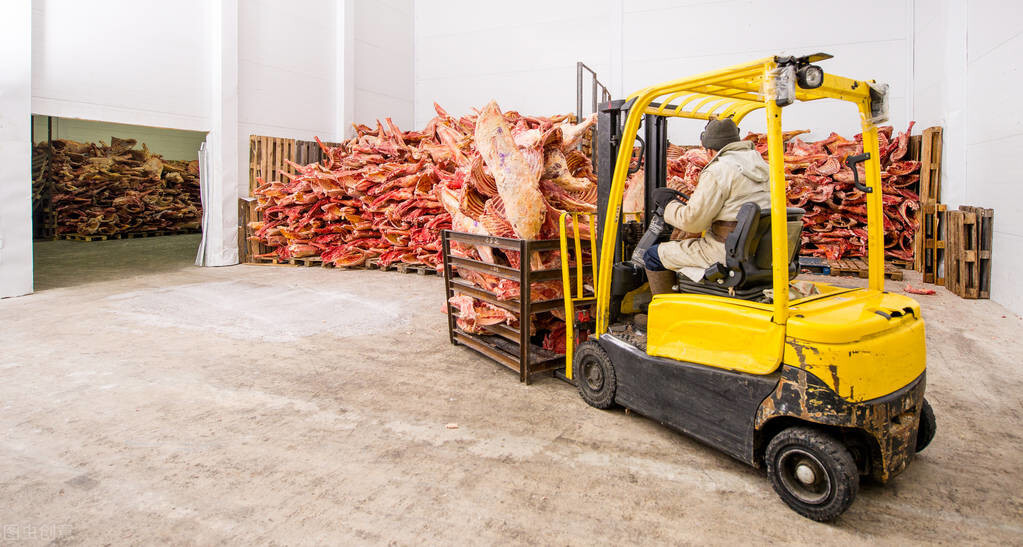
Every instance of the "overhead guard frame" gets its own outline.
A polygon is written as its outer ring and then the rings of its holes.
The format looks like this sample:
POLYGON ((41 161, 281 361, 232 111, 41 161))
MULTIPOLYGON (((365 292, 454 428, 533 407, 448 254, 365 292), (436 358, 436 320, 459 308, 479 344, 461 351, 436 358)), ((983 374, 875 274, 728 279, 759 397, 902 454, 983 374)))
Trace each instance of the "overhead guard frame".
MULTIPOLYGON (((739 123, 750 113, 761 108, 766 110, 770 172, 771 177, 772 247, 774 256, 784 256, 787 243, 785 215, 787 206, 781 123, 781 107, 764 93, 767 84, 773 86, 776 71, 782 58, 770 57, 686 78, 668 81, 642 89, 630 95, 620 108, 625 117, 620 140, 613 144, 617 151, 610 191, 607 200, 601 233, 600 256, 610 258, 600 260, 597 284, 597 310, 596 333, 601 334, 608 330, 611 271, 614 261, 615 249, 625 182, 639 126, 645 115, 705 120, 728 117, 739 123)), ((877 129, 871 121, 870 81, 852 79, 825 73, 821 87, 813 89, 796 88, 794 100, 804 102, 827 98, 849 102, 857 106, 861 116, 864 150, 872 158, 866 162, 866 185, 874 189, 867 196, 869 289, 883 292, 884 280, 882 206, 877 129)), ((784 325, 789 315, 788 290, 778 290, 788 285, 788 264, 776 260, 773 266, 774 310, 772 321, 784 325)))

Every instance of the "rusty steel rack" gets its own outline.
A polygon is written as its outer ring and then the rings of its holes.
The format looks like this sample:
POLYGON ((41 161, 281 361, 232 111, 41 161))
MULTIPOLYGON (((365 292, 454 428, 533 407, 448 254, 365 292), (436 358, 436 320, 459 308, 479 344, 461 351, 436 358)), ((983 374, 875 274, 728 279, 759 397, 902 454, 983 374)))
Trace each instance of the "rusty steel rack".
POLYGON ((519 328, 504 324, 491 325, 484 328, 491 334, 473 334, 460 329, 456 323, 456 309, 448 303, 448 317, 449 337, 452 344, 466 346, 519 373, 519 380, 528 384, 533 375, 560 370, 564 367, 564 355, 549 351, 532 342, 533 335, 530 318, 533 314, 564 309, 563 298, 532 302, 532 283, 562 279, 562 268, 534 270, 530 267, 530 258, 535 252, 560 250, 560 240, 525 240, 481 235, 445 230, 442 235, 443 263, 446 301, 450 300, 456 292, 473 297, 492 305, 519 315, 519 328), (451 242, 483 246, 520 252, 520 268, 515 268, 451 255, 451 242), (456 275, 457 269, 470 270, 518 282, 521 294, 518 299, 502 300, 494 293, 472 284, 456 275))

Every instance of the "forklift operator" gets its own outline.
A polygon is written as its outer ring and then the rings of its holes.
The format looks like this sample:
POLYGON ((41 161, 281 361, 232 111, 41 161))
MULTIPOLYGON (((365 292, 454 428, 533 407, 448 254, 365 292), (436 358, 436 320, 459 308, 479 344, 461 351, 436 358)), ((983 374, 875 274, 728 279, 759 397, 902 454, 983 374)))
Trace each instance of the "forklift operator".
POLYGON ((663 208, 665 223, 688 233, 703 233, 702 237, 665 242, 651 246, 643 256, 652 295, 671 292, 678 271, 697 282, 705 269, 718 262, 726 262, 725 239, 736 225, 737 214, 744 203, 753 202, 764 208, 770 208, 769 165, 756 150, 752 142, 740 140, 738 127, 731 118, 721 120, 713 119, 708 122, 701 136, 701 145, 710 150, 711 159, 701 172, 698 185, 687 204, 681 203, 672 189, 660 188, 654 191, 655 206, 663 208))

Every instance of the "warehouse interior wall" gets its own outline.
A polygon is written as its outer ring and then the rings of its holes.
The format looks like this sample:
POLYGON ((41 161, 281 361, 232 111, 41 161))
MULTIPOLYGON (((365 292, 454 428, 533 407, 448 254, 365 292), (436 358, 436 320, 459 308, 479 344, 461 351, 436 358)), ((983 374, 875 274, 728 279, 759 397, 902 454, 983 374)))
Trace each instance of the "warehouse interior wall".
MULTIPOLYGON (((105 142, 109 144, 112 136, 120 138, 137 140, 139 147, 144 143, 151 152, 158 154, 166 159, 191 161, 197 159, 197 151, 206 137, 205 133, 200 131, 190 131, 85 120, 58 118, 52 118, 52 140, 67 139, 79 142, 105 142)), ((47 116, 33 115, 33 143, 47 142, 48 132, 47 116)))
POLYGON ((210 104, 207 92, 209 77, 205 61, 211 34, 206 0, 184 0, 173 2, 154 0, 105 0, 101 3, 66 0, 33 0, 33 57, 32 108, 34 114, 203 131, 207 129, 210 104))
POLYGON ((966 174, 966 82, 962 75, 966 72, 967 47, 966 4, 957 0, 915 0, 914 5, 914 79, 913 117, 921 129, 933 126, 943 126, 942 201, 951 204, 965 204, 966 174))
POLYGON ((964 203, 995 209, 992 268, 992 298, 1019 313, 1023 313, 1023 290, 1015 275, 1023 270, 1023 255, 1012 250, 1023 249, 1023 187, 1007 161, 1016 158, 1023 149, 1023 108, 1015 91, 1023 87, 1023 73, 1019 62, 1023 57, 1023 18, 1019 17, 1019 3, 1009 0, 974 0, 968 4, 965 20, 967 27, 968 45, 965 77, 959 76, 966 86, 966 108, 968 113, 965 136, 965 148, 967 171, 964 203))
POLYGON ((207 132, 211 145, 214 185, 205 207, 213 213, 213 221, 206 228, 209 245, 206 250, 210 265, 236 264, 237 170, 222 167, 237 165, 236 138, 225 138, 238 132, 235 124, 226 132, 223 123, 236 124, 236 118, 224 117, 223 99, 237 96, 237 76, 227 85, 227 93, 220 93, 225 53, 229 58, 233 48, 222 48, 225 36, 237 43, 236 33, 226 32, 221 13, 236 20, 237 0, 187 0, 171 3, 154 0, 108 0, 85 3, 72 0, 32 0, 32 114, 202 132, 207 132), (230 145, 230 152, 225 154, 224 145, 230 145))
MULTIPOLYGON (((1023 256, 1010 251, 1023 245, 1023 186, 1004 173, 1005 160, 1023 148, 1023 107, 1009 95, 1022 78, 1019 62, 1023 55, 1023 23, 1014 0, 868 0, 851 7, 847 2, 810 0, 749 1, 745 0, 600 0, 592 2, 521 2, 514 5, 482 5, 467 1, 416 0, 415 7, 415 124, 421 128, 433 115, 434 100, 458 116, 497 97, 504 108, 544 114, 575 111, 575 60, 592 65, 617 98, 649 84, 775 54, 832 53, 836 58, 821 63, 827 71, 847 76, 881 81, 890 84, 891 124, 901 131, 914 119, 916 132, 933 125, 944 126, 942 201, 953 207, 964 204, 996 208, 991 298, 1023 315, 1023 287, 1011 275, 1023 268, 1023 256)), ((855 107, 832 100, 786 107, 784 128, 812 130, 807 140, 826 137, 832 130, 849 137, 861 130, 855 107)), ((675 121, 668 126, 671 142, 695 144, 702 126, 697 122, 675 121)), ((755 112, 743 121, 742 130, 764 131, 764 117, 755 112)))
POLYGON ((1023 189, 1006 170, 1006 159, 1015 157, 1023 147, 1023 108, 1011 93, 1017 84, 1023 85, 1019 59, 1023 58, 1023 20, 1010 14, 1018 13, 1018 3, 1010 0, 939 0, 931 1, 915 0, 914 117, 923 127, 938 125, 944 126, 941 200, 952 208, 967 204, 995 209, 992 262, 991 298, 1019 314, 1023 314, 1023 287, 1016 283, 1014 274, 1023 268, 1023 256, 1012 251, 1023 247, 1023 189))
POLYGON ((484 3, 471 0, 416 0, 415 8, 415 128, 422 128, 435 114, 434 101, 455 116, 467 114, 496 98, 503 110, 517 110, 526 114, 548 114, 576 112, 576 61, 583 61, 605 79, 609 76, 612 56, 612 13, 621 2, 612 0, 567 0, 563 1, 527 0, 510 3, 484 3))
POLYGON ((414 129, 413 108, 413 47, 414 43, 413 0, 387 0, 371 1, 359 0, 354 3, 353 45, 354 49, 354 107, 353 122, 373 126, 375 121, 390 117, 397 126, 404 130, 414 129))
MULTIPOLYGON (((237 198, 248 193, 248 135, 255 134, 307 139, 339 140, 352 121, 351 37, 345 33, 352 28, 355 3, 370 0, 305 0, 287 5, 262 0, 185 0, 171 3, 158 0, 107 0, 85 3, 72 0, 11 0, 0 5, 0 14, 11 29, 4 37, 13 44, 23 37, 29 41, 26 52, 29 70, 21 74, 17 48, 4 49, 5 78, 32 78, 18 84, 5 81, 4 96, 7 108, 23 107, 23 112, 3 112, 4 119, 23 116, 25 122, 4 126, 5 135, 27 130, 19 148, 4 147, 4 154, 17 150, 19 161, 4 165, 3 179, 18 180, 18 187, 3 188, 5 213, 0 220, 0 296, 31 292, 32 264, 30 202, 26 201, 21 215, 16 196, 30 198, 31 114, 59 117, 58 126, 86 139, 86 128, 97 122, 205 133, 210 155, 211 196, 207 206, 214 218, 206 233, 213 246, 206 249, 210 265, 237 264, 237 198), (19 89, 28 89, 30 101, 23 105, 14 100, 19 89), (21 8, 27 10, 29 21, 19 20, 21 8)), ((411 75, 411 51, 407 63, 411 75)))
MULTIPOLYGON (((904 128, 909 121, 912 48, 911 3, 907 1, 871 0, 853 11, 846 3, 803 0, 752 2, 745 0, 614 0, 547 2, 536 0, 491 6, 468 1, 417 0, 415 20, 416 126, 421 127, 432 117, 434 100, 454 115, 464 114, 496 97, 504 108, 530 113, 549 114, 575 111, 576 61, 586 62, 618 98, 650 84, 780 53, 830 52, 836 58, 825 62, 826 70, 848 76, 889 82, 894 126, 904 128), (842 21, 841 25, 821 25, 819 21, 842 21)), ((822 101, 811 105, 795 105, 785 110, 785 127, 812 129, 812 138, 827 136, 832 130, 850 136, 860 131, 858 111, 849 104, 822 101)), ((696 144, 703 124, 676 120, 669 124, 669 139, 680 144, 696 144)), ((743 124, 743 130, 765 131, 765 117, 754 112, 743 124)))
MULTIPOLYGON (((848 77, 881 81, 889 84, 892 117, 889 123, 903 131, 909 122, 912 50, 910 3, 904 0, 864 0, 854 6, 844 2, 812 0, 777 0, 770 2, 751 2, 747 0, 696 1, 690 0, 643 0, 623 2, 622 85, 627 92, 665 80, 699 73, 778 54, 806 54, 820 51, 832 54, 835 58, 819 63, 826 71, 848 77)), ((811 133, 805 140, 825 138, 833 131, 848 137, 860 132, 860 119, 856 107, 850 103, 823 100, 812 103, 798 103, 784 109, 783 124, 784 129, 810 129, 811 133)), ((695 121, 673 121, 669 126, 669 139, 680 144, 697 144, 703 123, 695 121)), ((766 118, 762 110, 749 115, 741 124, 742 133, 766 131, 766 118)))
POLYGON ((0 298, 26 294, 32 291, 32 237, 31 214, 31 123, 32 21, 31 0, 7 0, 0 4, 0 65, 0 298))
POLYGON ((273 0, 246 0, 238 3, 238 174, 239 195, 249 195, 249 135, 261 135, 311 140, 315 137, 330 141, 337 140, 344 126, 339 125, 337 34, 342 31, 336 24, 342 3, 336 0, 307 0, 297 3, 284 3, 273 0))
MULTIPOLYGON (((402 129, 421 129, 434 114, 434 101, 458 116, 497 98, 504 109, 546 114, 575 111, 575 61, 592 66, 617 97, 653 82, 777 53, 830 52, 837 57, 824 63, 830 72, 887 82, 891 87, 892 124, 901 130, 914 118, 920 127, 944 125, 943 202, 996 208, 992 298, 1023 314, 1023 289, 1010 278, 1023 259, 1005 251, 1023 244, 1020 186, 998 168, 1023 145, 1023 112, 1007 95, 1020 75, 1021 25, 1012 0, 869 0, 852 10, 847 3, 793 0, 766 3, 743 0, 568 0, 560 3, 532 0, 500 5, 461 0, 306 0, 286 7, 269 0, 183 0, 171 3, 154 0, 105 0, 101 4, 61 0, 10 0, 2 8, 11 47, 5 54, 4 139, 30 127, 29 113, 84 120, 209 132, 221 237, 220 263, 233 263, 237 256, 232 237, 236 197, 248 192, 248 135, 259 134, 306 139, 338 140, 350 133, 350 122, 369 123, 389 115, 402 129), (30 107, 16 124, 16 112, 25 74, 30 74, 30 107), (22 70, 16 47, 22 38, 30 39, 30 73, 22 70), (30 11, 30 28, 14 29, 26 5, 30 11)), ((26 203, 17 205, 20 194, 30 196, 27 182, 17 189, 4 186, 4 215, 0 220, 0 295, 27 291, 22 280, 31 278, 30 248, 18 243, 29 234, 26 203), (27 273, 9 276, 20 260, 27 273)), ((859 131, 857 115, 850 105, 821 102, 786 109, 785 128, 812 129, 811 140, 835 131, 848 136, 859 131)), ((695 143, 701 127, 676 121, 669 130, 672 142, 695 143)), ((23 163, 5 165, 3 181, 13 180, 12 170, 29 170, 27 136, 23 163)), ((753 113, 743 125, 746 130, 763 131, 763 117, 753 113)))

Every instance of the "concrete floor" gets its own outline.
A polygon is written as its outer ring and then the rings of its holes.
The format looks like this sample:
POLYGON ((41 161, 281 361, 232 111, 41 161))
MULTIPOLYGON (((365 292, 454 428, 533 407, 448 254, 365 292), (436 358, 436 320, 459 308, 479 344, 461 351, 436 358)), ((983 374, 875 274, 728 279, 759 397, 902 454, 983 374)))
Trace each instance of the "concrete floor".
POLYGON ((928 323, 928 394, 940 424, 935 442, 888 487, 865 484, 852 508, 833 525, 818 524, 796 515, 777 498, 763 474, 637 415, 591 409, 563 382, 544 378, 527 388, 509 371, 447 342, 439 278, 394 273, 252 266, 192 268, 195 235, 97 243, 49 242, 37 245, 37 294, 0 301, 0 520, 6 538, 58 539, 70 543, 307 543, 608 544, 776 542, 823 543, 1023 543, 1023 458, 1020 425, 1023 412, 1023 323, 993 301, 964 301, 946 292, 920 297, 928 323))

